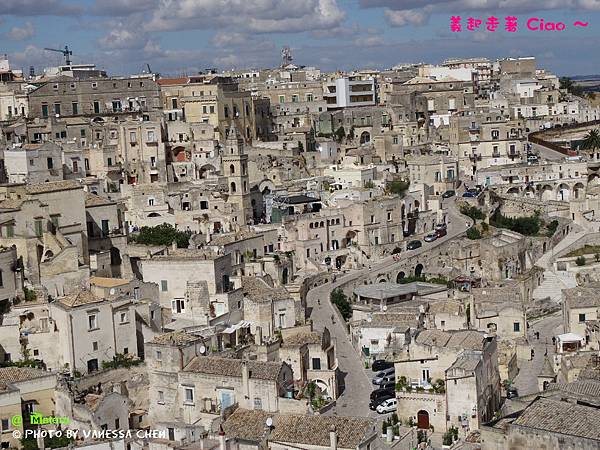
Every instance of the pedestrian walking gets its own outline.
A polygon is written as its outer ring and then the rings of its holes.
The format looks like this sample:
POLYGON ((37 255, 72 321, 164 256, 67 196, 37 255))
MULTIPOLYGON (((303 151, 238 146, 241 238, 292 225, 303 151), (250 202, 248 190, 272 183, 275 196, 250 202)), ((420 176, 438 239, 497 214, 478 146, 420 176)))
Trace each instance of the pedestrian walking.
POLYGON ((536 331, 535 333, 537 341, 538 339, 539 341, 539 335, 540 335, 539 331, 536 331))
POLYGON ((533 359, 535 355, 535 353, 534 349, 531 349, 531 359, 533 359))

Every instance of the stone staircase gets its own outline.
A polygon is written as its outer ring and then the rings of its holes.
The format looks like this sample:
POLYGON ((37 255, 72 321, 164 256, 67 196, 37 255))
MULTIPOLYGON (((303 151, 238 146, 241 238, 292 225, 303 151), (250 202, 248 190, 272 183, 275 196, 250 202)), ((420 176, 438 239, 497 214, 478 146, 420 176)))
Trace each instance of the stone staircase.
POLYGON ((553 265, 556 255, 591 231, 586 228, 576 233, 571 233, 567 236, 552 249, 544 254, 534 263, 545 270, 543 282, 533 292, 533 300, 539 300, 549 298, 558 303, 561 297, 561 289, 576 287, 577 283, 574 274, 555 270, 553 265))

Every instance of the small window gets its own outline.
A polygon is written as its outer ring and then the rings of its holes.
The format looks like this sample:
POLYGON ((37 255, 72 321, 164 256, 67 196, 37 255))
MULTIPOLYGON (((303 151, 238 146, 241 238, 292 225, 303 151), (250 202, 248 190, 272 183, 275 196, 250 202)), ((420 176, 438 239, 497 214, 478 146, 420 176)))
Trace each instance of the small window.
POLYGON ((2 431, 2 432, 10 430, 9 423, 9 419, 5 418, 1 419, 0 420, 0 431, 2 431))
POLYGON ((93 351, 97 351, 98 349, 98 343, 99 342, 96 341, 92 342, 92 345, 93 351))
POLYGON ((156 356, 156 360, 161 361, 162 359, 162 352, 158 350, 157 349, 155 356, 156 356))
POLYGON ((88 330, 94 330, 98 328, 97 325, 97 317, 95 314, 92 314, 88 315, 88 330))
POLYGON ((194 388, 190 387, 184 387, 184 404, 193 404, 194 402, 194 388))
POLYGON ((157 399, 158 404, 164 404, 164 392, 162 391, 158 391, 158 401, 157 399))
POLYGON ((121 312, 120 315, 120 323, 123 324, 128 322, 128 316, 127 312, 121 312))
POLYGON ((581 313, 577 316, 579 316, 579 320, 580 324, 581 322, 585 322, 586 320, 586 315, 585 313, 581 313))
POLYGON ((518 322, 514 322, 513 327, 513 331, 516 332, 520 332, 520 323, 518 322))
POLYGON ((262 401, 260 397, 255 397, 254 400, 254 409, 257 410, 262 410, 262 401))
POLYGON ((321 368, 321 359, 319 358, 312 358, 312 369, 315 370, 320 370, 321 368))
POLYGON ((166 292, 168 289, 168 284, 167 280, 161 280, 161 291, 166 292))

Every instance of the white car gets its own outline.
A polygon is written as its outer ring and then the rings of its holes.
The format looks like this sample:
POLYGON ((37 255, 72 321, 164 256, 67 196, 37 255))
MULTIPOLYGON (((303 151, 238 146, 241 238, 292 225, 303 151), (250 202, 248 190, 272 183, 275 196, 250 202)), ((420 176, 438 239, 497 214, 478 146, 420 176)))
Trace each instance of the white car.
POLYGON ((392 398, 384 401, 378 406, 377 406, 376 410, 379 414, 383 414, 387 413, 394 412, 397 410, 397 400, 396 398, 392 398))

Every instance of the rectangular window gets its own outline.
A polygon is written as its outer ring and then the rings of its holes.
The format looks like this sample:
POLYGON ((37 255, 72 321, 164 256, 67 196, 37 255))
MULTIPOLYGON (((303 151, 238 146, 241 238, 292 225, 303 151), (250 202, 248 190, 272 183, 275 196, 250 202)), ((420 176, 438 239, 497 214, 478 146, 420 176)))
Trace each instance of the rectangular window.
POLYGON ((214 105, 210 105, 209 107, 209 111, 212 115, 213 113, 214 115, 215 109, 214 105))
POLYGON ((10 238, 14 237, 14 225, 12 224, 8 224, 10 225, 6 225, 5 229, 5 233, 7 238, 10 238))
POLYGON ((93 109, 95 114, 99 114, 100 112, 100 105, 99 101, 94 101, 93 104, 93 109))
POLYGON ((47 168, 49 169, 53 169, 53 159, 50 157, 48 157, 47 160, 47 168))
POLYGON ((307 95, 306 93, 306 101, 308 102, 312 102, 313 100, 313 95, 312 93, 308 93, 307 95))
POLYGON ((43 118, 47 118, 49 114, 48 106, 47 104, 43 104, 42 107, 42 116, 43 118))
POLYGON ((184 387, 184 403, 187 404, 193 404, 194 402, 194 388, 190 387, 184 387))
POLYGON ((78 113, 78 103, 76 102, 72 102, 72 113, 73 115, 77 115, 78 113))
POLYGON ((54 106, 54 112, 56 115, 60 115, 61 113, 61 104, 59 103, 55 103, 54 106))
POLYGON ((257 410, 262 410, 262 401, 260 397, 255 397, 254 400, 254 409, 257 410))
POLYGON ((185 311, 185 300, 183 299, 174 299, 176 300, 172 300, 172 311, 175 313, 181 313, 185 311))
POLYGON ((161 361, 162 359, 162 352, 157 350, 156 353, 156 360, 161 361))
POLYGON ((99 347, 97 341, 93 341, 95 342, 92 342, 92 345, 93 351, 97 351, 99 347))
POLYGON ((292 96, 292 102, 295 103, 299 101, 299 96, 295 94, 293 95, 292 96))
POLYGON ((172 109, 177 109, 178 107, 178 102, 177 98, 173 98, 172 97, 171 102, 172 109))
POLYGON ((128 321, 128 314, 125 312, 121 312, 120 315, 120 323, 127 323, 128 321))
POLYGON ((109 220, 105 219, 104 218, 101 222, 102 236, 108 236, 109 232, 109 220))
POLYGON ((166 292, 168 289, 168 284, 167 280, 161 280, 161 291, 166 292))
POLYGON ((4 419, 0 419, 0 431, 2 431, 2 432, 10 430, 9 425, 9 419, 2 418, 4 419))
POLYGON ((129 135, 131 144, 132 143, 136 143, 137 141, 137 135, 135 131, 130 131, 129 135))
POLYGON ((312 358, 312 369, 315 370, 320 370, 321 368, 321 362, 320 358, 312 358))
POLYGON ((520 332, 520 323, 518 322, 514 322, 513 325, 513 331, 516 332, 520 332))
POLYGON ((279 95, 279 101, 280 105, 281 103, 285 103, 285 95, 279 95))
POLYGON ((579 316, 579 320, 580 324, 581 322, 585 322, 586 318, 586 317, 585 313, 581 313, 577 316, 579 316))
POLYGON ((88 315, 88 328, 89 330, 93 330, 97 329, 97 318, 96 314, 92 314, 88 315))
POLYGON ((164 392, 162 391, 158 391, 158 398, 157 402, 160 404, 164 404, 164 392))
POLYGON ((35 233, 37 237, 41 237, 43 234, 43 223, 41 219, 36 219, 35 222, 34 227, 35 225, 35 233))

